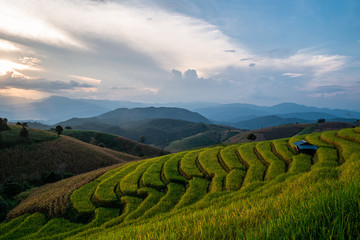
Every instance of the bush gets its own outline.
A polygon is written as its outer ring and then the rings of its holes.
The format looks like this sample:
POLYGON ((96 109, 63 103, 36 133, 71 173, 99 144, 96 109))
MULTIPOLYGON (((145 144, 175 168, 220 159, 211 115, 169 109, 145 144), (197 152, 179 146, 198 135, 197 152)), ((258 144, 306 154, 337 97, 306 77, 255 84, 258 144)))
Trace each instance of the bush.
POLYGON ((12 179, 8 179, 3 183, 2 190, 2 195, 6 198, 11 198, 20 193, 23 189, 23 185, 17 182, 12 181, 12 179))

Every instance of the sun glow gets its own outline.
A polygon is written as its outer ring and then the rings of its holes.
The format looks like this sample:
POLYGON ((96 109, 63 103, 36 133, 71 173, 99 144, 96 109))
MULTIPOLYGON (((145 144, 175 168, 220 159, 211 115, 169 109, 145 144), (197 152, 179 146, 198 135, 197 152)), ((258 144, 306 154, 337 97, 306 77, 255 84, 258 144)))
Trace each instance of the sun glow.
POLYGON ((7 96, 17 97, 21 97, 31 99, 40 99, 45 97, 49 97, 51 94, 35 90, 31 90, 15 88, 8 88, 4 89, 0 89, 0 95, 7 96))
POLYGON ((16 63, 11 61, 5 60, 0 60, 0 75, 5 75, 9 72, 14 72, 12 73, 21 74, 16 71, 17 70, 26 70, 31 68, 31 66, 29 66, 21 64, 16 63))

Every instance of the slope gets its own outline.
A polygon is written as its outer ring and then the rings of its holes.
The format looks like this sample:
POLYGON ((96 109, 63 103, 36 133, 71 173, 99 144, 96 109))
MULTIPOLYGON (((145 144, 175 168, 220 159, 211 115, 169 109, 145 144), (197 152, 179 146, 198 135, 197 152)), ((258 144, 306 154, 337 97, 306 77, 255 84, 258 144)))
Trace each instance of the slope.
POLYGON ((360 237, 360 228, 358 222, 360 215, 360 207, 358 203, 360 195, 360 128, 329 131, 264 142, 220 146, 179 153, 131 163, 110 171, 74 191, 70 198, 73 209, 78 215, 78 221, 84 217, 93 216, 90 222, 70 222, 64 219, 56 218, 51 220, 38 213, 23 215, 0 226, 1 239, 6 239, 25 236, 29 239, 122 239, 286 239, 294 238, 317 239, 356 239, 360 237), (303 138, 319 147, 315 155, 299 154, 293 151, 292 143, 303 138))
POLYGON ((139 159, 138 157, 85 143, 70 137, 64 136, 57 137, 55 133, 28 128, 30 136, 27 139, 19 136, 21 126, 9 125, 12 131, 3 132, 1 144, 2 148, 0 152, 0 183, 10 178, 14 181, 21 182, 27 181, 32 183, 36 183, 41 181, 42 176, 52 171, 60 175, 67 173, 76 174, 87 172, 102 167, 134 160, 139 159))
POLYGON ((140 157, 153 157, 163 155, 169 153, 164 150, 146 145, 121 136, 100 132, 95 131, 77 130, 70 130, 66 129, 63 133, 64 135, 72 137, 91 144, 99 146, 104 147, 117 151, 129 154, 140 157))
POLYGON ((294 124, 290 124, 272 127, 263 128, 254 130, 246 131, 240 133, 230 138, 225 142, 230 143, 241 143, 248 142, 247 136, 252 133, 256 135, 256 141, 260 141, 271 140, 281 138, 291 137, 297 134, 303 134, 315 132, 319 132, 333 130, 338 130, 344 128, 350 128, 354 125, 350 123, 340 122, 325 122, 327 123, 294 124))
POLYGON ((71 119, 65 122, 59 123, 64 126, 70 126, 74 129, 89 130, 94 130, 122 136, 138 142, 143 135, 146 139, 144 143, 153 145, 162 148, 167 147, 171 142, 195 135, 196 134, 211 131, 216 131, 219 133, 231 130, 237 130, 232 127, 209 124, 198 122, 193 122, 166 118, 160 119, 152 119, 136 121, 131 121, 127 123, 123 123, 122 125, 111 125, 95 119, 71 119))

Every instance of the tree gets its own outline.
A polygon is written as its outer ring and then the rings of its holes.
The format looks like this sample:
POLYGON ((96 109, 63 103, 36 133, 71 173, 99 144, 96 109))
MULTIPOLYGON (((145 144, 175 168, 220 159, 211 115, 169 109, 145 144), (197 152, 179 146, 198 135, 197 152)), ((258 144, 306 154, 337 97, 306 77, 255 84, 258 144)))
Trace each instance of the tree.
POLYGON ((29 133, 27 129, 24 127, 28 127, 27 122, 23 122, 23 123, 18 122, 17 125, 21 125, 22 126, 22 130, 21 128, 19 135, 20 134, 21 137, 27 138, 29 137, 29 133))
POLYGON ((256 135, 252 133, 248 135, 247 138, 248 140, 252 142, 252 141, 256 140, 256 135))
POLYGON ((325 123, 325 119, 324 118, 320 118, 319 120, 318 118, 318 123, 325 123))
POLYGON ((73 128, 70 126, 66 126, 65 129, 70 130, 73 128))
POLYGON ((145 136, 141 136, 139 140, 140 143, 144 143, 146 141, 146 137, 145 136))
POLYGON ((2 141, 1 136, 1 132, 5 131, 9 131, 12 130, 8 127, 7 122, 8 120, 5 118, 0 118, 0 150, 1 148, 1 139, 2 141))
POLYGON ((356 120, 355 122, 354 120, 354 127, 360 127, 360 120, 356 120))
POLYGON ((63 131, 63 129, 61 125, 57 125, 55 129, 55 130, 57 133, 58 135, 58 139, 60 135, 61 135, 63 131))

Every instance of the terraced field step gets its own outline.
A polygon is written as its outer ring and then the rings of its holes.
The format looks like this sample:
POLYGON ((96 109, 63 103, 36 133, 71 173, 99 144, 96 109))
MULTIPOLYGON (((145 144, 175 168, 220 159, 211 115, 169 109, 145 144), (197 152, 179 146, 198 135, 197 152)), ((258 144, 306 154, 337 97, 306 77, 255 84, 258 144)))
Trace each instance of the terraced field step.
POLYGON ((93 233, 117 226, 118 228, 133 226, 147 222, 153 217, 159 215, 156 220, 171 216, 171 214, 188 211, 187 206, 191 209, 201 209, 218 197, 225 198, 240 193, 239 199, 246 195, 254 193, 259 194, 270 184, 281 183, 285 180, 309 172, 307 176, 316 179, 326 178, 334 180, 339 179, 339 169, 343 168, 338 156, 353 163, 355 158, 360 159, 359 129, 346 129, 336 132, 313 133, 308 135, 270 141, 213 147, 172 154, 128 164, 108 172, 91 182, 74 191, 70 198, 75 211, 93 220, 87 224, 75 223, 65 219, 56 218, 49 221, 40 213, 24 215, 9 222, 0 224, 0 239, 14 239, 18 238, 31 239, 64 239, 68 237, 81 239, 85 239, 93 233), (303 139, 318 146, 318 150, 314 156, 295 153, 291 146, 293 142, 303 139))
POLYGON ((268 168, 265 176, 265 180, 270 180, 274 179, 278 176, 285 173, 286 169, 286 165, 284 161, 278 158, 271 150, 271 141, 267 141, 265 142, 261 142, 256 145, 256 149, 258 153, 264 160, 268 162, 269 166, 268 168))
POLYGON ((255 155, 254 149, 257 143, 249 143, 239 146, 238 149, 239 155, 244 162, 246 162, 249 167, 246 173, 246 174, 243 185, 247 185, 253 182, 258 181, 263 181, 265 176, 266 170, 266 166, 258 159, 256 153, 255 155))
POLYGON ((126 195, 132 195, 136 196, 139 188, 141 178, 144 173, 153 163, 153 159, 149 159, 142 162, 138 165, 136 169, 126 176, 121 180, 119 186, 121 194, 126 195))
POLYGON ((215 147, 217 148, 213 148, 205 150, 200 153, 198 157, 199 163, 201 166, 212 179, 211 182, 209 190, 211 192, 222 191, 224 188, 224 183, 227 173, 224 168, 220 164, 218 159, 218 155, 222 147, 215 147))
POLYGON ((182 159, 181 159, 179 167, 180 172, 188 179, 190 179, 193 177, 204 177, 204 175, 197 166, 196 163, 198 156, 203 150, 194 150, 196 151, 191 151, 186 153, 182 159))

